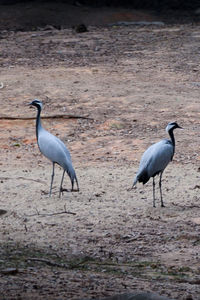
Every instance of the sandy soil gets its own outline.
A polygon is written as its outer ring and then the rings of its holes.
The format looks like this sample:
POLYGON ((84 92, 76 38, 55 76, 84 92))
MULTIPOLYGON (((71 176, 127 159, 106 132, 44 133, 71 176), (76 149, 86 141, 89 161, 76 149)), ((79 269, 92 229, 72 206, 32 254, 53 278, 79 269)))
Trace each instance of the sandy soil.
MULTIPOLYGON (((176 299, 199 299, 200 289, 200 203, 199 196, 200 158, 199 154, 200 134, 199 119, 200 115, 199 100, 200 79, 199 58, 200 26, 187 24, 155 26, 88 26, 88 32, 78 34, 72 28, 31 31, 2 31, 0 49, 0 81, 4 85, 0 90, 1 112, 0 132, 1 166, 0 184, 1 188, 0 235, 1 239, 0 256, 0 299, 67 299, 100 298, 119 293, 140 290, 152 291, 176 299), (71 152, 80 185, 80 193, 66 193, 59 200, 58 191, 62 170, 57 166, 52 198, 48 198, 51 170, 51 164, 39 153, 35 136, 35 110, 25 105, 36 97, 44 102, 43 116, 64 115, 78 116, 78 118, 49 118, 43 120, 43 126, 65 142, 71 152), (151 144, 166 136, 165 127, 169 121, 177 121, 185 130, 176 130, 176 153, 173 161, 166 170, 163 177, 163 191, 166 208, 160 208, 159 194, 157 189, 157 208, 152 208, 152 184, 140 185, 133 191, 129 191, 143 151, 151 144)), ((67 176, 64 186, 71 187, 67 176)))

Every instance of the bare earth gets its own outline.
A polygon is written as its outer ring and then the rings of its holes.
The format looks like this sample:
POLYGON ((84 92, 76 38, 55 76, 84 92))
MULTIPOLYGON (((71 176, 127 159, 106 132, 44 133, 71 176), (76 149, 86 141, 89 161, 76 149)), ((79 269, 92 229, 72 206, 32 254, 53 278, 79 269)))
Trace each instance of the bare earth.
MULTIPOLYGON (((1 116, 0 127, 1 170, 0 179, 1 192, 0 213, 0 285, 1 299, 96 299, 111 295, 139 290, 150 291, 176 299, 199 299, 200 291, 200 172, 200 108, 199 103, 200 81, 199 53, 200 37, 200 24, 183 24, 179 25, 151 26, 89 26, 86 33, 77 33, 72 28, 29 31, 2 31, 0 43, 0 80, 3 84, 0 90, 1 116), (70 150, 80 185, 80 193, 65 193, 59 200, 58 192, 62 171, 57 165, 52 198, 48 197, 51 172, 51 163, 39 153, 35 136, 35 121, 36 111, 25 105, 35 98, 41 99, 44 104, 43 116, 64 115, 78 116, 78 118, 49 118, 43 120, 43 126, 64 141, 70 150), (152 207, 152 181, 144 186, 140 185, 133 191, 127 191, 131 186, 142 154, 148 146, 166 136, 165 127, 169 121, 177 121, 185 130, 175 130, 176 152, 173 161, 163 174, 163 189, 165 208, 160 208, 159 192, 157 188, 157 208, 152 207), (10 120, 6 117, 19 117, 10 120)), ((70 182, 66 175, 65 186, 70 188, 70 182)), ((147 21, 156 19, 146 15, 147 21)))

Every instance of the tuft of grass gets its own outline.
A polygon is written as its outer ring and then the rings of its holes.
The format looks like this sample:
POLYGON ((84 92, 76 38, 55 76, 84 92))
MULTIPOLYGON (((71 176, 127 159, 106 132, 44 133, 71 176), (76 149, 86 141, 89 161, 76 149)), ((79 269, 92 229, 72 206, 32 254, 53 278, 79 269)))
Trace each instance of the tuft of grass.
POLYGON ((120 122, 114 122, 110 124, 110 128, 113 129, 118 129, 116 130, 124 129, 125 128, 125 124, 124 124, 120 122))
POLYGON ((21 146, 20 143, 13 143, 12 146, 15 147, 20 147, 21 146))

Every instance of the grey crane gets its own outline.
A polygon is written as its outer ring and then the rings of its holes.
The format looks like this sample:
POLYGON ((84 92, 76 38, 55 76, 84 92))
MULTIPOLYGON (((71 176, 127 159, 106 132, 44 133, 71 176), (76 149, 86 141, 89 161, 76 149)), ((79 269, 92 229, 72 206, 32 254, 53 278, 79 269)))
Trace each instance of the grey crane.
POLYGON ((49 196, 51 196, 54 177, 54 171, 55 165, 56 163, 62 167, 63 168, 63 172, 59 191, 59 198, 64 190, 62 187, 65 171, 68 174, 71 181, 72 188, 71 191, 74 191, 74 180, 76 181, 77 189, 77 191, 79 191, 79 187, 78 182, 75 171, 72 164, 71 156, 69 151, 63 142, 58 138, 47 131, 43 128, 41 122, 40 115, 42 108, 42 102, 36 99, 29 103, 29 105, 35 106, 37 109, 36 126, 36 134, 38 146, 42 154, 46 157, 51 161, 53 165, 53 169, 52 171, 50 189, 49 196))
POLYGON ((160 193, 161 207, 164 207, 164 204, 162 194, 162 176, 163 172, 169 163, 173 158, 175 151, 175 140, 173 132, 175 128, 182 128, 176 122, 172 122, 167 125, 166 130, 170 137, 170 139, 164 139, 152 145, 146 150, 142 156, 139 167, 138 171, 134 180, 132 188, 136 185, 137 181, 144 184, 148 182, 151 177, 153 178, 153 207, 155 207, 155 184, 154 177, 160 173, 160 178, 159 183, 160 193))

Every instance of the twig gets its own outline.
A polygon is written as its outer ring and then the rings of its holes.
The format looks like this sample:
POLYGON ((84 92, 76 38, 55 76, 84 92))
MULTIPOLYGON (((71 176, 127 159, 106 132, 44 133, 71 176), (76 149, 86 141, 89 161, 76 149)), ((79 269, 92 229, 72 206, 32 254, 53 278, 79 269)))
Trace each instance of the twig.
POLYGON ((46 259, 40 258, 28 258, 25 260, 33 261, 37 261, 45 263, 48 265, 58 267, 70 269, 74 269, 77 268, 83 264, 89 261, 88 260, 87 258, 82 260, 78 263, 74 264, 68 264, 70 265, 64 264, 60 264, 46 259))
POLYGON ((74 264, 71 264, 70 267, 72 269, 78 268, 80 266, 90 261, 89 260, 87 257, 85 258, 79 262, 74 264))
MULTIPOLYGON (((58 114, 50 116, 42 116, 42 119, 83 119, 94 120, 93 118, 85 116, 75 115, 58 114)), ((12 116, 8 116, 0 115, 0 119, 9 120, 35 120, 35 117, 24 117, 12 116)))
POLYGON ((16 178, 8 177, 0 177, 0 180, 8 180, 19 179, 23 180, 32 181, 44 184, 45 184, 47 183, 43 181, 38 179, 34 179, 22 177, 21 176, 16 178))
POLYGON ((37 215, 39 215, 40 214, 37 208, 36 209, 37 215))
POLYGON ((41 258, 28 258, 25 260, 30 261, 37 261, 45 263, 48 265, 52 266, 65 268, 69 269, 69 266, 65 264, 59 264, 49 260, 41 258))
POLYGON ((38 213, 30 215, 25 215, 28 217, 36 216, 36 215, 41 217, 50 216, 58 215, 63 214, 69 214, 76 215, 76 213, 72 212, 66 210, 66 205, 64 205, 64 211, 52 213, 42 214, 37 210, 37 209, 36 207, 36 212, 38 213))
POLYGON ((163 22, 157 21, 150 22, 146 21, 132 21, 134 22, 130 21, 131 22, 127 21, 129 22, 123 21, 117 21, 119 22, 111 23, 110 22, 109 26, 123 26, 138 25, 146 26, 153 25, 162 26, 166 23, 163 22))

